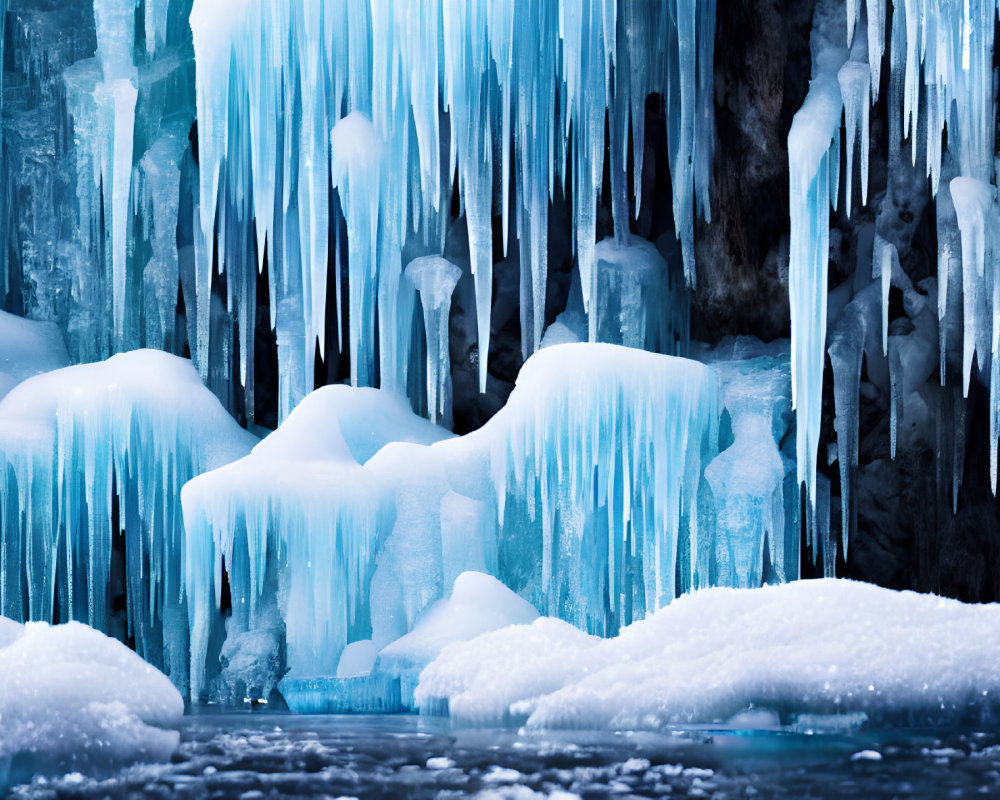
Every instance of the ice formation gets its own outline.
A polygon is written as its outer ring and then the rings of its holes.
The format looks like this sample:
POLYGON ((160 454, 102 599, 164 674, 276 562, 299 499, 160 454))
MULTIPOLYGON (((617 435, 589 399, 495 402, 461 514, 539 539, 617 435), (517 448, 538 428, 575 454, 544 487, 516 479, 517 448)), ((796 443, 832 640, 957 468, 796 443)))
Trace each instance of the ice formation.
POLYGON ((36 775, 53 775, 76 771, 104 773, 133 762, 167 761, 179 743, 178 727, 184 712, 183 698, 167 677, 141 659, 125 645, 79 623, 51 626, 45 623, 30 623, 23 628, 0 616, 0 671, 4 681, 0 696, 0 791, 13 784, 29 781, 36 775))
POLYGON ((207 688, 210 638, 220 604, 224 564, 233 600, 233 617, 226 626, 231 634, 273 626, 267 600, 277 594, 287 650, 287 664, 293 679, 335 674, 342 650, 350 639, 362 639, 369 628, 367 593, 377 544, 394 519, 390 488, 365 471, 361 464, 390 441, 408 441, 426 445, 450 435, 410 412, 402 400, 379 390, 329 386, 308 395, 276 432, 265 438, 247 457, 188 482, 182 493, 186 547, 186 580, 191 622, 192 697, 199 698, 207 688))
POLYGON ((241 631, 256 628, 257 603, 269 591, 276 591, 286 631, 289 673, 282 686, 336 674, 343 649, 351 642, 371 639, 379 649, 410 632, 424 611, 466 570, 492 573, 532 604, 596 632, 609 632, 662 606, 688 587, 709 584, 708 561, 699 554, 713 552, 712 534, 699 526, 698 506, 705 464, 716 454, 720 411, 717 373, 700 363, 611 345, 572 344, 542 349, 525 364, 508 405, 480 430, 457 439, 411 415, 410 425, 385 428, 378 453, 352 453, 342 432, 365 428, 365 420, 332 410, 328 399, 370 393, 349 405, 378 419, 375 403, 402 403, 377 390, 328 387, 312 394, 246 459, 190 481, 183 490, 192 635, 192 689, 196 698, 211 678, 210 636, 225 566, 241 631), (440 441, 407 433, 412 428, 437 430, 440 441))
POLYGON ((597 292, 592 311, 587 317, 590 325, 589 338, 593 340, 672 355, 687 355, 688 321, 684 306, 687 301, 686 286, 680 285, 654 244, 630 234, 619 239, 611 238, 598 243, 594 249, 597 292))
MULTIPOLYGON (((644 142, 645 98, 660 91, 666 105, 675 222, 689 280, 694 281, 693 227, 696 204, 707 217, 713 119, 712 86, 715 3, 674 0, 668 3, 582 2, 578 0, 456 3, 426 0, 410 4, 344 1, 281 3, 196 0, 191 16, 197 75, 200 172, 200 214, 196 239, 199 364, 206 365, 213 242, 220 270, 241 286, 251 286, 245 254, 255 248, 259 264, 268 258, 272 320, 279 338, 284 416, 311 386, 315 345, 324 348, 327 266, 342 256, 330 237, 330 176, 347 220, 350 312, 346 327, 355 383, 405 388, 408 298, 400 296, 401 250, 411 241, 430 251, 443 251, 449 187, 456 172, 467 228, 476 301, 480 388, 485 390, 492 288, 493 215, 500 216, 504 252, 515 236, 521 254, 525 355, 538 348, 544 325, 549 205, 558 184, 572 183, 575 239, 586 305, 597 288, 595 267, 596 205, 603 174, 605 116, 610 116, 612 177, 618 238, 626 238, 631 210, 627 199, 629 138, 644 142), (254 242, 232 254, 227 242, 234 236, 254 242), (380 369, 373 370, 376 326, 379 332, 380 369)), ((229 291, 229 306, 242 321, 254 297, 229 291)), ((641 185, 642 146, 634 159, 634 184, 641 185)))
POLYGON ((0 555, 0 611, 13 618, 47 621, 78 619, 115 635, 133 637, 139 654, 155 665, 162 666, 183 689, 187 673, 187 633, 182 564, 184 555, 180 497, 181 485, 200 472, 220 466, 246 453, 255 437, 239 427, 200 381, 190 362, 158 351, 145 350, 116 356, 105 362, 64 368, 30 378, 14 388, 0 403, 0 498, 4 535, 0 555), (128 600, 125 630, 111 613, 115 580, 128 600))
POLYGON ((794 117, 788 139, 791 223, 788 285, 790 302, 792 335, 792 396, 797 415, 797 466, 799 484, 805 484, 808 498, 807 525, 815 526, 816 489, 816 461, 819 444, 823 374, 826 347, 829 220, 831 203, 836 205, 839 186, 840 127, 843 102, 837 76, 849 54, 841 43, 841 9, 835 0, 821 0, 817 3, 811 43, 812 59, 812 78, 806 101, 794 117))
POLYGON ((427 408, 432 422, 436 422, 439 416, 445 417, 450 405, 450 379, 449 316, 452 294, 462 274, 460 268, 440 257, 428 256, 413 260, 407 267, 405 274, 419 294, 423 312, 426 344, 427 408))
POLYGON ((1000 690, 994 665, 1000 646, 1000 606, 973 606, 929 595, 892 591, 865 584, 827 579, 746 590, 716 588, 691 593, 609 639, 594 638, 558 620, 546 618, 449 645, 421 675, 415 698, 423 712, 449 712, 454 721, 480 725, 526 722, 528 728, 659 729, 676 724, 727 720, 749 708, 776 712, 784 722, 793 723, 798 715, 862 715, 872 723, 955 722, 979 720, 997 708, 995 698, 1000 690))
POLYGON ((12 265, 5 272, 4 290, 28 290, 24 307, 32 317, 57 322, 66 335, 69 352, 75 361, 89 361, 145 345, 181 347, 169 338, 175 325, 174 307, 178 295, 176 231, 181 222, 179 194, 183 177, 178 166, 186 150, 187 132, 194 117, 190 44, 165 17, 164 3, 146 2, 146 48, 136 46, 135 3, 110 0, 94 4, 44 4, 15 0, 10 3, 12 27, 9 39, 15 85, 22 80, 13 102, 14 135, 6 140, 12 211, 19 224, 12 227, 12 265), (157 213, 136 224, 136 211, 143 194, 157 190, 157 213), (153 185, 140 186, 138 164, 143 164, 153 185), (152 266, 147 267, 149 248, 153 250, 152 266), (144 319, 152 306, 159 312, 144 319), (179 139, 184 145, 167 152, 179 139))
POLYGON ((726 339, 714 349, 700 356, 719 373, 722 384, 722 405, 729 419, 729 442, 720 442, 724 447, 705 469, 705 477, 711 489, 714 518, 707 514, 706 524, 714 524, 715 553, 711 553, 713 584, 746 587, 759 586, 765 579, 774 582, 797 578, 799 561, 797 495, 788 484, 793 470, 781 447, 791 428, 791 394, 788 340, 766 345, 749 338, 726 339))
MULTIPOLYGON (((874 245, 858 245, 871 254, 871 276, 881 285, 878 294, 856 281, 854 298, 840 319, 831 319, 829 349, 834 376, 841 486, 843 546, 845 553, 854 524, 853 472, 857 464, 858 392, 863 356, 877 373, 887 372, 885 383, 890 395, 890 451, 894 457, 908 404, 924 402, 910 390, 918 385, 911 374, 917 339, 924 340, 928 323, 917 321, 917 335, 893 335, 889 319, 890 287, 905 289, 910 283, 899 263, 898 241, 892 217, 897 178, 913 163, 918 178, 926 177, 937 202, 938 263, 936 336, 942 387, 948 383, 949 352, 961 341, 960 371, 965 395, 974 376, 990 387, 991 479, 995 488, 1000 397, 993 375, 997 341, 993 272, 982 267, 993 258, 992 230, 997 226, 993 123, 996 111, 993 71, 995 22, 998 11, 996 0, 971 0, 961 3, 896 2, 848 0, 844 6, 832 1, 817 4, 812 31, 813 78, 805 103, 796 116, 788 139, 791 180, 791 237, 789 291, 792 316, 793 389, 798 420, 798 474, 814 508, 818 501, 815 481, 827 322, 827 279, 829 211, 842 193, 846 212, 850 215, 858 182, 862 206, 868 203, 870 109, 879 97, 883 59, 888 58, 889 187, 877 215, 874 245), (841 177, 839 130, 842 110, 846 135, 846 165, 841 177), (883 361, 876 356, 874 336, 880 340, 883 361), (881 305, 881 323, 870 314, 881 305), (846 41, 841 14, 846 6, 846 41)), ((923 313, 922 304, 911 295, 907 314, 912 320, 923 313)), ((956 503, 961 465, 954 459, 956 503)), ((859 262, 859 275, 868 272, 859 262)))

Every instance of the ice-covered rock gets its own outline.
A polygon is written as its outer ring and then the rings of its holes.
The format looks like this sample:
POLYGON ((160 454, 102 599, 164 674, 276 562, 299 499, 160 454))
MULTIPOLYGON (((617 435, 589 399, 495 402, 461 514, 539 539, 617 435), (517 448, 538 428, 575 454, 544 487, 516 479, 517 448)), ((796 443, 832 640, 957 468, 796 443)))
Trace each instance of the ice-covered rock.
POLYGON ((77 622, 52 627, 44 623, 29 623, 13 641, 4 641, 4 631, 12 628, 11 622, 0 617, 0 720, 0 788, 31 779, 35 774, 48 775, 75 771, 103 773, 135 762, 167 761, 179 743, 178 727, 184 712, 183 698, 168 678, 119 642, 77 622))
POLYGON ((266 624, 260 617, 267 600, 276 593, 287 644, 287 664, 294 678, 335 674, 340 654, 358 625, 363 630, 369 625, 367 596, 375 550, 394 518, 391 487, 360 465, 390 441, 396 440, 425 445, 451 435, 411 413, 400 399, 380 390, 332 386, 310 393, 279 428, 255 447, 249 456, 188 483, 183 490, 187 559, 186 586, 192 614, 192 695, 197 698, 205 689, 210 671, 208 646, 223 580, 223 565, 227 572, 239 629, 250 631, 266 624))
POLYGON ((551 618, 486 634, 467 642, 451 644, 422 672, 415 699, 423 711, 449 712, 454 721, 485 725, 526 720, 528 728, 659 729, 669 725, 726 721, 747 708, 771 710, 787 723, 804 714, 866 715, 872 722, 913 724, 914 720, 942 723, 985 719, 997 711, 1000 682, 995 666, 1000 648, 1000 605, 965 605, 957 601, 826 578, 748 590, 712 589, 693 592, 608 640, 595 639, 551 618))
POLYGON ((666 603, 686 589, 710 580, 696 553, 713 546, 711 534, 697 527, 697 512, 704 465, 716 454, 720 411, 717 373, 699 362, 606 344, 571 344, 542 349, 524 365, 508 405, 478 432, 455 438, 412 416, 409 425, 383 425, 373 409, 384 393, 332 387, 314 392, 247 458, 187 483, 183 495, 188 559, 187 588, 193 615, 192 675, 195 697, 206 684, 212 621, 219 604, 223 565, 228 572, 234 611, 252 631, 259 601, 275 590, 286 630, 289 682, 336 676, 339 658, 349 642, 371 639, 379 649, 410 632, 428 605, 444 596, 454 579, 469 569, 493 574, 530 603, 596 632, 612 631, 666 603), (372 425, 386 437, 397 436, 362 465, 344 437, 372 425), (338 417, 338 407, 353 409, 353 416, 338 417))

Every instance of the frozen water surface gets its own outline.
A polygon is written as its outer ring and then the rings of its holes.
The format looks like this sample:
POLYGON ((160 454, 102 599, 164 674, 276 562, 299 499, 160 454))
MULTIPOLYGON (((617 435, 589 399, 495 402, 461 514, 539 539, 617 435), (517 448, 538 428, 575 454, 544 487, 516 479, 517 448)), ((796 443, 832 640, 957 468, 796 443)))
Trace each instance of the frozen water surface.
POLYGON ((186 718, 180 748, 169 765, 132 767, 107 780, 93 780, 76 774, 13 788, 13 798, 179 797, 188 798, 347 797, 370 798, 572 798, 639 797, 794 798, 991 797, 1000 793, 1000 735, 971 730, 888 732, 804 732, 768 725, 768 717, 741 716, 745 728, 679 729, 663 734, 526 734, 511 730, 457 730, 441 720, 412 716, 292 716, 270 713, 256 714, 201 714, 186 718))

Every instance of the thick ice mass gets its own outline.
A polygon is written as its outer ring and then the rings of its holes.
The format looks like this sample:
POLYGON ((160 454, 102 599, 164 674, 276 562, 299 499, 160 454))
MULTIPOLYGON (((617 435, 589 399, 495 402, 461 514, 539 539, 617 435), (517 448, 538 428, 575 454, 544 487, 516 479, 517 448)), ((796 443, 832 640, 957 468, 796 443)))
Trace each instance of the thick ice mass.
POLYGON ((933 596, 893 591, 859 583, 827 579, 746 590, 716 588, 694 592, 621 631, 617 637, 602 641, 551 617, 489 633, 472 640, 449 645, 421 675, 415 699, 423 712, 447 711, 455 721, 481 725, 525 721, 529 728, 660 729, 673 724, 724 722, 747 708, 772 710, 789 722, 804 714, 865 714, 872 722, 956 722, 979 719, 986 710, 995 709, 1000 686, 994 666, 1000 647, 1000 605, 974 606, 933 596))
POLYGON ((687 588, 708 583, 713 539, 697 525, 703 467, 716 454, 720 410, 717 374, 700 363, 612 345, 572 344, 542 349, 525 364, 508 405, 480 430, 457 439, 410 414, 411 424, 383 425, 378 453, 352 451, 344 437, 383 417, 373 408, 402 402, 377 390, 331 386, 313 393, 246 459, 191 481, 183 490, 193 644, 192 689, 198 697, 211 674, 209 642, 225 566, 242 631, 256 628, 257 603, 269 592, 277 592, 288 643, 289 680, 336 675, 341 653, 350 642, 371 639, 379 649, 410 632, 428 605, 444 596, 453 582, 468 570, 492 573, 531 604, 594 631, 609 632, 665 604, 687 588))
POLYGON ((0 611, 13 618, 52 621, 58 612, 120 636, 133 635, 140 655, 164 668, 182 688, 186 683, 188 642, 183 582, 183 530, 180 505, 180 487, 193 476, 246 454, 254 437, 239 427, 202 383, 189 362, 158 351, 145 350, 116 356, 105 362, 64 368, 30 378, 14 388, 0 403, 0 497, 4 534, 0 555, 0 611), (118 536, 124 534, 124 588, 128 601, 127 630, 111 630, 112 550, 118 536))

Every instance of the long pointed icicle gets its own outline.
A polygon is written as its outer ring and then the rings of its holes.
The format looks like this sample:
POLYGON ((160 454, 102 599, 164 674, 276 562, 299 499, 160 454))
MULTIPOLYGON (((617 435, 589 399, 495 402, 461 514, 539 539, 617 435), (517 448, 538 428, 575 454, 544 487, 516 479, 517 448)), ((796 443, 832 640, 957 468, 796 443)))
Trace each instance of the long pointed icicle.
POLYGON ((839 129, 843 104, 836 74, 847 59, 847 50, 832 43, 844 39, 839 33, 839 10, 832 0, 817 3, 812 36, 813 78, 804 104, 794 117, 788 138, 791 222, 789 285, 792 331, 792 371, 793 403, 797 413, 797 456, 799 484, 805 484, 810 508, 816 509, 816 461, 819 442, 826 331, 826 299, 829 252, 829 218, 831 198, 835 197, 839 174, 835 171, 840 147, 839 129))

